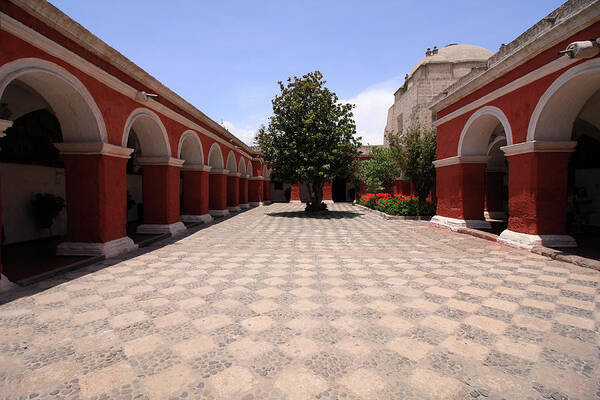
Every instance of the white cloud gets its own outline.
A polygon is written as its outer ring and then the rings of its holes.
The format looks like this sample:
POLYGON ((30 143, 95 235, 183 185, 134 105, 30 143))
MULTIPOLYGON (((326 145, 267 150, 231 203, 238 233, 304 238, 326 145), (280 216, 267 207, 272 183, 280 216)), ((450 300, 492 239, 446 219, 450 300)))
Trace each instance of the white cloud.
POLYGON ((357 134, 362 137, 362 143, 365 145, 383 144, 384 131, 387 118, 387 112, 394 100, 393 94, 400 85, 399 79, 392 79, 366 89, 353 98, 341 100, 344 102, 355 104, 354 115, 357 128, 357 134))
MULTIPOLYGON (((343 102, 351 103, 357 105, 353 111, 357 129, 357 135, 362 137, 362 143, 365 145, 383 144, 383 139, 387 116, 387 112, 394 100, 393 94, 401 84, 400 78, 396 78, 372 86, 361 92, 353 98, 340 100, 343 102)), ((258 120, 267 120, 267 115, 263 118, 258 118, 255 114, 245 123, 236 123, 229 121, 223 121, 222 125, 246 144, 252 145, 254 141, 254 137, 259 125, 258 120)))
POLYGON ((229 121, 222 121, 222 125, 239 139, 248 145, 253 145, 255 135, 258 127, 251 127, 247 125, 240 126, 229 121))

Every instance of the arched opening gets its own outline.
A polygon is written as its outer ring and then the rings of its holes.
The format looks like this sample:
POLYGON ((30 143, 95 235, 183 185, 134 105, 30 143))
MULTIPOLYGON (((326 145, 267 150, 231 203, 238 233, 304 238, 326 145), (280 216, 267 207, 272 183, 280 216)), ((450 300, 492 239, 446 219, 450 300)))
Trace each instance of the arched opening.
POLYGON ((242 157, 240 157, 238 165, 238 172, 240 173, 239 182, 239 206, 241 209, 245 209, 249 208, 248 199, 248 184, 247 169, 245 159, 242 157))
POLYGON ((227 159, 226 169, 228 170, 227 183, 227 204, 229 212, 237 212, 242 210, 239 206, 239 180, 240 175, 237 170, 237 164, 234 152, 233 151, 229 151, 227 159))
POLYGON ((223 155, 220 147, 217 143, 213 143, 209 151, 208 158, 208 165, 211 167, 209 179, 209 213, 214 217, 220 217, 228 215, 229 211, 227 209, 227 175, 228 171, 224 168, 225 165, 223 155))
MULTIPOLYGON (((17 281, 77 261, 79 257, 55 257, 57 245, 67 238, 77 240, 80 235, 81 223, 75 219, 69 219, 68 216, 87 206, 84 198, 69 195, 67 188, 67 176, 75 177, 80 174, 72 169, 66 170, 64 159, 53 144, 67 142, 102 142, 106 137, 104 124, 99 111, 87 89, 73 76, 61 67, 45 61, 33 59, 23 59, 0 66, 0 121, 12 121, 12 126, 5 131, 6 136, 0 139, 0 159, 2 207, 2 264, 9 279, 17 281)), ((71 179, 72 191, 76 191, 77 180, 71 179)))
POLYGON ((496 107, 486 106, 475 112, 467 121, 461 133, 457 150, 458 158, 464 164, 463 168, 468 169, 468 177, 462 185, 464 206, 468 215, 464 220, 486 220, 478 223, 472 223, 472 228, 491 229, 499 233, 506 227, 508 212, 508 182, 506 160, 501 147, 512 144, 512 133, 510 125, 504 113, 496 107))
POLYGON ((183 133, 179 143, 178 158, 184 160, 185 162, 180 175, 180 193, 182 222, 187 223, 208 222, 212 220, 208 214, 208 169, 204 165, 204 156, 202 144, 197 134, 191 130, 183 133))
POLYGON ((165 190, 165 178, 160 170, 164 167, 169 165, 171 151, 166 130, 158 116, 148 109, 141 108, 133 111, 126 122, 123 135, 122 145, 134 150, 127 164, 127 233, 136 243, 149 239, 146 235, 151 233, 140 231, 140 227, 150 224, 166 224, 160 216, 166 206, 163 199, 165 190))
MULTIPOLYGON (((536 169, 530 172, 536 180, 530 184, 537 195, 530 199, 531 207, 536 211, 532 218, 521 222, 525 232, 549 237, 544 245, 554 247, 571 247, 579 244, 582 252, 592 252, 594 257, 600 258, 600 251, 596 250, 600 234, 600 139, 600 59, 595 58, 584 62, 568 70, 558 77, 541 97, 531 117, 527 135, 530 164, 536 169)), ((512 220, 509 229, 516 231, 511 227, 512 220)))

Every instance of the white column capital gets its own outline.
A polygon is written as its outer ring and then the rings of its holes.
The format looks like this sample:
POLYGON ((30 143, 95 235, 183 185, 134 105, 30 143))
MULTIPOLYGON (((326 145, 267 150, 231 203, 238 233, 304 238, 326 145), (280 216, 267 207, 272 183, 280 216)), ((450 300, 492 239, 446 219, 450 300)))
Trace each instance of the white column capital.
POLYGON ((64 155, 103 155, 129 159, 133 149, 132 149, 102 142, 64 142, 62 143, 54 143, 54 146, 64 155))
POLYGON ((506 156, 537 152, 574 152, 577 142, 575 141, 536 141, 534 140, 506 146, 499 147, 501 148, 506 156))
POLYGON ((140 165, 165 165, 177 167, 182 167, 185 161, 185 160, 180 159, 167 156, 150 156, 148 157, 138 157, 137 160, 140 165))
POLYGON ((228 176, 235 177, 240 177, 241 175, 241 173, 237 172, 229 172, 228 176))
POLYGON ((250 180, 263 180, 265 179, 261 176, 253 176, 248 178, 250 180))
POLYGON ((212 167, 207 165, 197 164, 189 164, 185 163, 182 168, 185 171, 193 171, 206 172, 210 172, 212 167))
POLYGON ((455 156, 433 161, 435 168, 438 168, 458 164, 487 164, 487 163, 491 157, 489 156, 455 156))
POLYGON ((212 168, 210 172, 212 174, 217 174, 228 175, 229 171, 230 170, 219 168, 212 168))

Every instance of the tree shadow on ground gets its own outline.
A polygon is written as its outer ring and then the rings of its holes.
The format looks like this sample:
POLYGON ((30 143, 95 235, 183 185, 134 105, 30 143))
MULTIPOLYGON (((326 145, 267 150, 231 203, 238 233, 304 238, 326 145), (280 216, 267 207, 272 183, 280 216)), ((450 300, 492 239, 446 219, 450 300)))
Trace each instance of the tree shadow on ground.
POLYGON ((273 217, 296 218, 325 219, 338 219, 355 218, 364 214, 349 211, 345 211, 331 210, 325 212, 311 213, 307 213, 302 210, 297 211, 293 211, 279 212, 267 213, 264 215, 273 217))

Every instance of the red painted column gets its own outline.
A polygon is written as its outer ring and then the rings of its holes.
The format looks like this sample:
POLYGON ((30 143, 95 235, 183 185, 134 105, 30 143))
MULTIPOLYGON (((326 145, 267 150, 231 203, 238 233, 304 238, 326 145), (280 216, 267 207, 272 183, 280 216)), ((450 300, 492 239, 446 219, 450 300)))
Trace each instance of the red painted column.
POLYGON ((333 203, 332 194, 332 182, 325 182, 323 185, 323 202, 326 203, 333 203))
POLYGON ((245 209, 249 207, 248 200, 248 176, 246 175, 241 175, 239 181, 239 203, 240 208, 245 209))
POLYGON ((126 164, 132 150, 99 142, 90 142, 86 143, 62 143, 55 145, 60 151, 65 164, 67 225, 67 239, 57 247, 57 255, 100 255, 111 256, 131 250, 137 247, 126 234, 126 164))
POLYGON ((181 221, 180 206, 180 172, 184 161, 169 157, 141 157, 137 160, 143 167, 143 207, 144 211, 143 220, 143 224, 138 227, 137 233, 148 234, 169 233, 174 234, 185 230, 185 227, 181 221))
POLYGON ((228 171, 224 169, 213 169, 210 171, 209 182, 209 211, 212 216, 222 216, 229 215, 229 212, 227 208, 227 179, 228 171))
MULTIPOLYGON (((4 132, 4 131, 12 126, 13 122, 8 120, 0 120, 0 138, 7 136, 4 132)), ((1 247, 2 243, 2 239, 1 230, 0 232, 0 280, 1 278, 2 268, 1 247)), ((1 191, 0 194, 0 229, 2 225, 2 210, 1 195, 1 191)), ((1 180, 0 182, 0 189, 1 187, 1 180)))
POLYGON ((479 228, 490 228, 491 224, 484 220, 484 175, 488 157, 473 156, 469 157, 453 157, 449 159, 435 161, 436 167, 436 180, 437 212, 432 222, 452 228, 464 227, 479 228))
POLYGON ((270 179, 267 179, 263 181, 263 202, 268 203, 270 203, 270 179))
POLYGON ((249 199, 250 205, 255 206, 260 205, 263 200, 263 176, 255 176, 249 178, 249 199))
POLYGON ((290 202, 293 203, 297 203, 301 202, 301 185, 299 184, 292 184, 290 188, 290 202))
POLYGON ((239 179, 240 173, 230 172, 227 178, 227 204, 229 211, 236 212, 242 210, 238 207, 239 201, 239 179))
POLYGON ((503 202, 504 196, 504 179, 505 173, 504 171, 486 170, 485 179, 485 210, 491 219, 501 219, 506 217, 504 210, 504 206, 503 202))
POLYGON ((568 162, 577 142, 551 142, 535 141, 506 146, 501 148, 507 157, 509 169, 509 218, 508 229, 500 234, 499 241, 527 248, 539 245, 549 247, 574 247, 578 245, 572 237, 566 234, 566 221, 568 178, 568 162))
POLYGON ((182 173, 183 181, 183 192, 181 218, 184 222, 211 222, 212 218, 209 213, 209 175, 210 167, 201 165, 184 165, 182 173))

